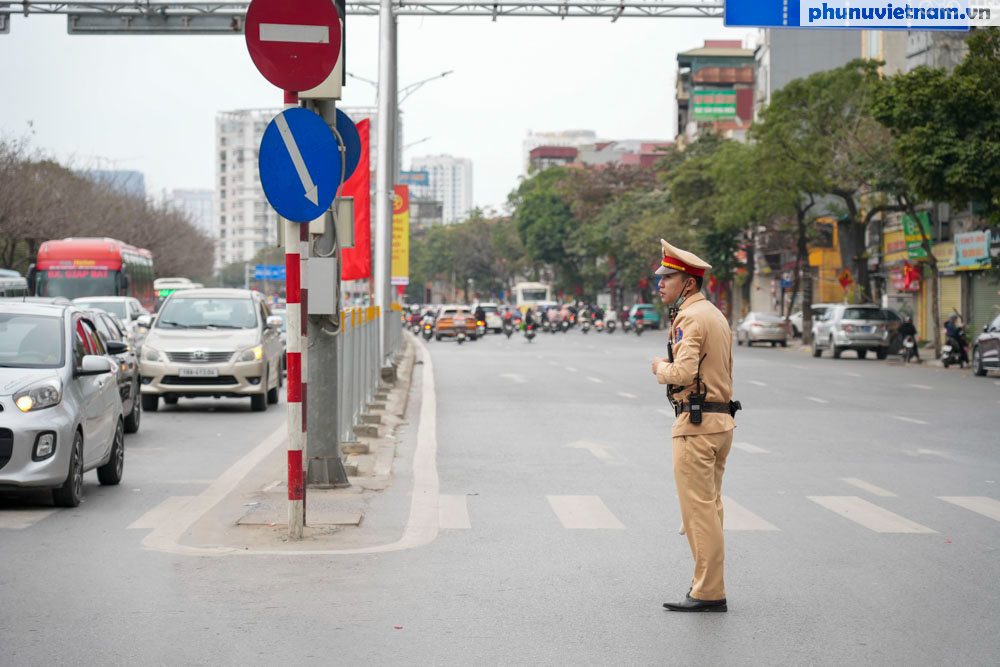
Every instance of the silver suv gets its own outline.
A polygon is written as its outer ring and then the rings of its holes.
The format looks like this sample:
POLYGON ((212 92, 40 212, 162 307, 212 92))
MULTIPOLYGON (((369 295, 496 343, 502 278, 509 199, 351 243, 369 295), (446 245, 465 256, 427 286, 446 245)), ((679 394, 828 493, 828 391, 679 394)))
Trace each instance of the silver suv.
POLYGON ((261 411, 278 402, 282 378, 281 367, 282 347, 280 338, 282 319, 271 315, 264 296, 251 290, 199 288, 175 292, 162 305, 142 346, 140 362, 142 410, 156 412, 161 396, 166 404, 175 404, 179 397, 250 397, 252 410, 261 411))
POLYGON ((812 350, 814 357, 820 357, 824 350, 830 349, 835 360, 839 358, 844 350, 855 350, 859 359, 864 359, 869 350, 875 351, 878 359, 885 359, 889 352, 892 335, 889 311, 874 305, 839 304, 827 309, 819 319, 814 322, 812 350))

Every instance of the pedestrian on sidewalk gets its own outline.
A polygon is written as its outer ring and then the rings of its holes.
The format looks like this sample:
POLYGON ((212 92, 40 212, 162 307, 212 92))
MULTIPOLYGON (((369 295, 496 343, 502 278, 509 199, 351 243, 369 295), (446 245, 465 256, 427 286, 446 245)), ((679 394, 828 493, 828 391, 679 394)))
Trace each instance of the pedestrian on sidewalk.
POLYGON ((741 408, 733 399, 732 360, 732 333, 726 318, 700 291, 705 273, 711 266, 691 252, 679 249, 661 239, 661 265, 655 273, 660 276, 659 289, 661 301, 670 307, 671 324, 667 358, 653 358, 652 370, 659 383, 667 385, 667 393, 676 415, 672 430, 673 468, 684 528, 692 553, 695 567, 690 590, 682 601, 663 603, 666 610, 686 612, 724 612, 728 610, 724 580, 723 507, 721 497, 721 485, 726 459, 732 444, 735 412, 741 408))

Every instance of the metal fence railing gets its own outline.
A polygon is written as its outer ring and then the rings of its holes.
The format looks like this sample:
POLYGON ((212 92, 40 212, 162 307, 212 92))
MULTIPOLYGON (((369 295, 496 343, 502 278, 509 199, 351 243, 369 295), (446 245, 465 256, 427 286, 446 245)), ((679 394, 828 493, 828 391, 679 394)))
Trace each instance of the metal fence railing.
POLYGON ((385 326, 386 359, 394 357, 402 346, 402 328, 399 320, 401 309, 397 304, 392 304, 387 323, 383 321, 379 308, 374 306, 347 309, 341 312, 341 329, 338 336, 338 383, 339 393, 338 420, 341 442, 352 442, 358 440, 353 429, 361 423, 361 415, 373 401, 381 379, 381 363, 379 349, 379 327, 385 326))

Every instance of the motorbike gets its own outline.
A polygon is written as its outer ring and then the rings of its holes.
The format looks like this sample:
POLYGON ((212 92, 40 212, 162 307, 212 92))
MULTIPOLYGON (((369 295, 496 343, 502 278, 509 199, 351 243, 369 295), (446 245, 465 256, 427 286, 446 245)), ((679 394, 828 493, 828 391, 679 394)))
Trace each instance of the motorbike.
POLYGON ((581 325, 581 329, 584 334, 588 333, 591 327, 591 323, 589 319, 584 319, 581 325))
POLYGON ((535 336, 534 324, 527 324, 525 327, 525 335, 529 343, 530 343, 535 336))
POLYGON ((481 337, 485 335, 486 331, 485 322, 479 319, 477 322, 477 330, 476 328, 477 337, 481 337))
POLYGON ((634 329, 637 336, 641 336, 644 328, 643 320, 636 320, 634 324, 634 329))
POLYGON ((429 341, 433 336, 433 329, 431 323, 425 323, 423 326, 423 338, 429 341))
POLYGON ((909 335, 904 338, 903 345, 903 359, 904 363, 908 363, 912 359, 917 358, 915 336, 909 335))
POLYGON ((560 325, 560 328, 563 333, 566 333, 569 329, 570 328, 570 324, 569 320, 563 320, 560 325))
POLYGON ((595 324, 595 328, 598 333, 603 332, 605 326, 603 320, 597 320, 595 324))
POLYGON ((616 322, 613 320, 609 320, 607 323, 606 327, 608 335, 609 334, 613 334, 615 330, 616 326, 616 322))
POLYGON ((555 322, 551 322, 549 328, 550 333, 554 334, 558 332, 560 330, 560 326, 559 323, 555 322))
MULTIPOLYGON (((946 368, 957 363, 961 368, 968 359, 967 348, 963 342, 952 337, 948 337, 941 348, 941 356, 942 364, 946 368)), ((962 336, 962 329, 959 329, 959 335, 962 336)))
POLYGON ((632 327, 630 322, 627 318, 622 320, 622 328, 624 333, 629 333, 632 327))
POLYGON ((507 339, 509 340, 514 330, 512 323, 509 321, 505 321, 503 324, 503 332, 507 339))

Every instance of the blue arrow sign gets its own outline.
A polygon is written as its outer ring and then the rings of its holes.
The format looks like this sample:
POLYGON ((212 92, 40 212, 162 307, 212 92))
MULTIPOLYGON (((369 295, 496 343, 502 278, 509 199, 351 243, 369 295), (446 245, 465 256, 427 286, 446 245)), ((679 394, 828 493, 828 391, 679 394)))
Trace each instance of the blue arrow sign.
POLYGON ((346 167, 343 179, 345 181, 352 176, 358 165, 361 155, 361 140, 357 129, 353 121, 341 109, 336 109, 336 128, 342 139, 346 150, 346 167))
POLYGON ((308 222, 319 217, 330 208, 340 183, 341 163, 338 144, 333 133, 320 116, 304 108, 294 108, 283 111, 274 118, 264 132, 259 151, 259 169, 262 187, 269 202, 280 215, 295 222, 308 222))
POLYGON ((255 265, 254 270, 254 279, 259 280, 286 280, 286 267, 282 265, 255 265))

